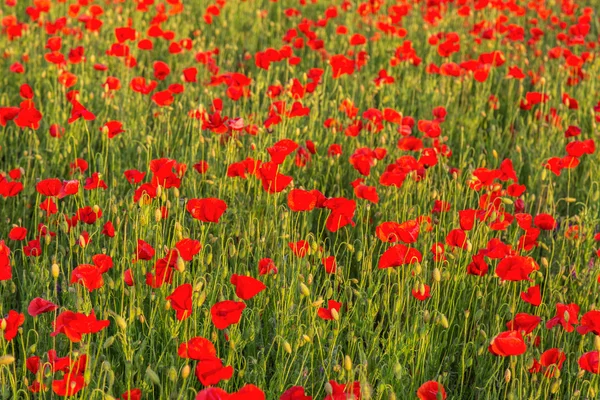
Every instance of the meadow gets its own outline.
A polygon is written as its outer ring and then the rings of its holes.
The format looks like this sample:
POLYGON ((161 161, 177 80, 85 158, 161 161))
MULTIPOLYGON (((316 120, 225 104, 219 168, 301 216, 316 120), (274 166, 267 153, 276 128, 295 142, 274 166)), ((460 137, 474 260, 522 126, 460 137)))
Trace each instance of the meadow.
POLYGON ((600 3, 595 0, 392 0, 228 0, 2 0, 0 11, 0 393, 1 399, 223 399, 227 400, 466 399, 594 399, 600 392, 600 309, 600 160, 596 146, 600 116, 600 3))

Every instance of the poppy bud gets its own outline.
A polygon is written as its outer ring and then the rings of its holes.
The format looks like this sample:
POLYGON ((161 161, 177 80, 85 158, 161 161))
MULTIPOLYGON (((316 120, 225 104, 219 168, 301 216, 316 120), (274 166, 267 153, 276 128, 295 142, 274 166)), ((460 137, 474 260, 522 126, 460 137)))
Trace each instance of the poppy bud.
POLYGON ((6 330, 7 326, 7 322, 6 319, 2 319, 0 323, 0 330, 2 331, 6 330))
POLYGON ((440 324, 443 328, 448 329, 449 327, 449 323, 446 316, 444 315, 443 314, 440 318, 440 324))
POLYGON ((11 355, 5 355, 0 357, 0 366, 9 365, 11 364, 15 361, 15 357, 14 357, 11 355))
POLYGON ((285 351, 289 354, 293 353, 292 352, 292 349, 290 344, 286 341, 284 341, 283 347, 285 351))
POLYGON ((581 394, 581 391, 579 390, 575 390, 575 392, 574 392, 572 397, 574 398, 578 398, 581 394))
POLYGON ((307 343, 312 343, 312 340, 308 335, 304 334, 302 336, 303 340, 307 343))
POLYGON ((117 399, 112 396, 108 394, 104 394, 103 399, 106 400, 115 400, 117 399))
POLYGON ((345 355, 344 360, 344 369, 349 372, 352 370, 352 362, 351 358, 347 355, 345 355))
POLYGON ((332 386, 328 381, 325 385, 325 391, 328 395, 332 395, 333 393, 333 388, 332 386))
POLYGON ((155 220, 157 223, 161 221, 162 217, 162 213, 160 209, 156 209, 155 212, 155 220))
POLYGON ((572 203, 576 202, 576 198, 570 197, 566 197, 564 200, 568 203, 572 203))
POLYGON ((183 273, 185 270, 185 263, 182 257, 178 257, 177 260, 176 265, 176 269, 181 273, 183 273))
POLYGON ((148 366, 145 372, 146 376, 152 383, 156 385, 160 385, 160 379, 158 375, 148 366))
POLYGON ((127 325, 126 320, 122 317, 118 315, 114 315, 115 321, 120 329, 125 330, 127 329, 127 325))
POLYGON ((589 398, 596 398, 596 393, 595 391, 591 386, 588 390, 588 394, 589 398))
POLYGON ((60 270, 58 264, 54 263, 51 267, 51 273, 53 278, 56 279, 58 278, 60 270))
POLYGON ((511 372, 510 368, 507 368, 504 375, 504 379, 506 383, 509 383, 511 379, 511 372))
POLYGON ((168 377, 172 382, 176 382, 177 380, 177 372, 175 368, 176 367, 171 366, 168 371, 168 377))
POLYGON ((184 380, 188 378, 190 374, 191 370, 191 368, 188 363, 183 368, 181 372, 181 375, 184 380))
POLYGON ((423 314, 423 319, 425 323, 429 323, 431 319, 431 316, 428 310, 425 310, 423 314))
POLYGON ((179 198, 180 194, 179 190, 176 186, 174 189, 173 187, 173 194, 175 198, 179 198))
POLYGON ((594 346, 597 351, 600 351, 600 336, 596 335, 594 338, 594 346))
POLYGON ((303 296, 307 297, 310 295, 310 291, 308 287, 303 283, 300 283, 299 285, 300 291, 303 296))
POLYGON ((434 281, 439 282, 441 281, 441 274, 440 270, 436 267, 433 271, 433 277, 434 281))
POLYGON ((92 209, 95 214, 98 214, 100 212, 100 208, 97 204, 93 206, 92 209))
POLYGON ((339 321, 339 314, 336 309, 331 309, 331 314, 333 318, 335 321, 339 321))
POLYGON ((114 335, 107 338, 107 339, 103 344, 103 348, 106 349, 110 347, 114 343, 115 339, 114 335))
POLYGON ((156 189, 156 193, 157 197, 161 197, 161 196, 163 192, 162 186, 158 185, 156 189))
POLYGON ((45 238, 45 244, 48 245, 51 243, 51 237, 50 235, 46 235, 45 238))

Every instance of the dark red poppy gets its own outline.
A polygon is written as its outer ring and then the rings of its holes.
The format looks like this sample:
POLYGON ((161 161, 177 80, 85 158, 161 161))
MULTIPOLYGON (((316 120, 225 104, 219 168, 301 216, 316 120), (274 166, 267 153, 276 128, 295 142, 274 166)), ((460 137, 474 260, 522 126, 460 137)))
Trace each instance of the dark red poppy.
POLYGON ((29 315, 34 317, 38 315, 58 309, 58 305, 55 304, 49 301, 39 297, 35 298, 29 303, 28 310, 29 315))

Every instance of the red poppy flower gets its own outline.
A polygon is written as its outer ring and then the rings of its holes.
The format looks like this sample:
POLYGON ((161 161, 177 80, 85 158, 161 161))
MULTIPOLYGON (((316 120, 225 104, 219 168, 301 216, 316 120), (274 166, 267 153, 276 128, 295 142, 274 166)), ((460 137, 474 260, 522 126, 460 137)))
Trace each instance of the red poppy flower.
POLYGON ((534 360, 534 366, 528 370, 532 373, 543 372, 545 377, 550 378, 558 376, 563 364, 566 359, 566 354, 557 348, 553 348, 544 352, 540 357, 540 361, 534 360))
POLYGON ((30 316, 34 317, 38 315, 58 309, 57 305, 51 302, 39 297, 37 297, 31 301, 28 307, 28 312, 30 316))
POLYGON ((13 240, 14 241, 20 241, 25 240, 27 232, 27 229, 22 227, 13 227, 9 233, 9 239, 13 240))
POLYGON ((199 381, 205 386, 210 386, 218 384, 222 380, 227 380, 231 378, 234 372, 233 367, 229 366, 224 367, 222 361, 217 358, 212 358, 214 359, 200 361, 196 367, 195 374, 199 381))
POLYGON ((430 288, 430 286, 424 283, 422 292, 420 289, 412 289, 411 293, 413 297, 420 301, 423 301, 431 297, 430 288))
POLYGON ((411 264, 422 261, 422 254, 418 250, 413 248, 409 248, 401 243, 390 248, 383 253, 379 260, 378 267, 380 269, 402 266, 402 265, 411 264))
POLYGON ((221 217, 227 208, 227 204, 222 200, 215 198, 206 198, 202 199, 190 199, 187 204, 186 209, 192 216, 194 218, 201 221, 206 222, 218 223, 221 217))
POLYGON ((191 316, 192 312, 192 300, 193 288, 191 284, 187 283, 179 286, 174 290, 172 294, 166 297, 166 300, 169 300, 172 308, 176 311, 176 318, 181 321, 186 319, 191 316))
POLYGON ((495 355, 504 357, 509 356, 514 356, 523 354, 526 350, 526 346, 523 337, 519 331, 514 330, 510 331, 502 332, 492 339, 488 348, 489 352, 495 355))
POLYGON ((62 182, 58 179, 53 178, 47 179, 41 181, 36 184, 36 191, 41 195, 50 197, 53 196, 58 196, 62 187, 62 182))
POLYGON ((71 342, 80 342, 84 334, 96 333, 109 326, 111 321, 105 320, 97 320, 93 310, 92 310, 91 314, 87 315, 67 310, 58 315, 57 320, 53 323, 55 331, 49 335, 53 337, 61 333, 65 334, 71 342))
POLYGON ((325 269, 326 273, 330 274, 334 274, 336 272, 337 266, 335 256, 329 256, 321 260, 325 269))
POLYGON ((580 368, 593 374, 600 374, 600 367, 599 358, 600 352, 596 351, 590 351, 592 352, 585 353, 578 359, 578 364, 580 368))
POLYGON ((271 273, 271 272, 276 274, 278 272, 276 267, 272 259, 268 258, 264 258, 260 260, 258 265, 259 275, 265 275, 271 273))
POLYGON ((564 328, 566 332, 572 332, 574 329, 574 325, 578 324, 578 320, 579 306, 574 303, 568 304, 556 303, 556 316, 551 319, 547 321, 546 326, 549 330, 560 324, 564 328))
POLYGON ((179 345, 178 352, 179 357, 184 358, 188 358, 201 361, 206 360, 211 360, 217 357, 217 353, 215 348, 213 344, 209 340, 202 337, 195 337, 186 342, 179 345))
POLYGON ((5 341, 10 341, 14 339, 18 332, 18 328, 24 324, 25 318, 24 314, 19 313, 16 311, 10 310, 7 317, 0 320, 0 325, 6 325, 3 332, 5 341))
POLYGON ((312 397, 305 394, 305 389, 301 386, 293 386, 285 391, 280 397, 280 400, 312 400, 312 397))
POLYGON ((4 241, 0 239, 0 281, 9 280, 12 278, 12 270, 9 257, 10 253, 10 249, 6 246, 4 241))
POLYGON ((535 261, 530 257, 516 256, 508 256, 501 260, 496 269, 496 275, 500 277, 503 280, 513 281, 532 280, 528 277, 534 270, 538 270, 540 268, 535 261))
POLYGON ((524 313, 517 313, 513 320, 509 321, 506 325, 509 330, 515 330, 523 333, 526 335, 530 333, 538 326, 541 321, 541 318, 537 316, 524 313))
POLYGON ((593 311, 589 311, 582 316, 580 323, 580 326, 576 329, 580 334, 584 335, 590 332, 594 333, 596 335, 600 335, 600 311, 596 310, 591 310, 593 311))
POLYGON ((534 224, 539 228, 543 230, 552 230, 556 227, 556 223, 554 219, 551 215, 547 214, 538 214, 534 219, 534 224))
POLYGON ((333 320, 334 318, 332 314, 332 310, 334 310, 339 313, 342 303, 333 300, 329 300, 328 303, 328 307, 327 309, 322 307, 319 308, 318 311, 317 315, 321 318, 325 320, 333 320))
POLYGON ((257 400, 266 400, 266 396, 262 390, 256 386, 251 384, 245 384, 241 389, 236 392, 229 395, 229 400, 250 400, 248 399, 257 400))
POLYGON ((384 242, 394 242, 401 241, 407 244, 414 243, 418 240, 420 224, 415 220, 410 220, 400 224, 393 222, 385 222, 377 226, 376 230, 376 234, 379 239, 384 242))
POLYGON ((91 292, 102 287, 104 283, 100 269, 94 265, 83 264, 78 266, 72 271, 70 283, 80 283, 84 286, 91 292))
POLYGON ((359 381, 349 382, 346 384, 342 383, 338 383, 333 380, 330 380, 329 383, 333 392, 324 398, 324 400, 336 400, 357 399, 361 399, 361 390, 359 381))
POLYGON ((311 191, 307 191, 300 189, 292 189, 288 195, 288 205, 292 211, 309 211, 315 208, 317 202, 317 198, 311 191))
POLYGON ((324 202, 325 207, 330 209, 331 213, 328 217, 326 223, 326 227, 329 231, 334 232, 347 225, 355 226, 355 222, 352 220, 356 209, 356 203, 354 200, 350 200, 343 198, 331 198, 324 202))
POLYGON ((139 239, 138 239, 137 243, 137 247, 136 258, 134 261, 139 260, 150 260, 154 257, 155 253, 155 251, 153 247, 148 243, 143 240, 139 239))
POLYGON ((127 391, 120 396, 124 400, 141 400, 142 394, 142 393, 141 389, 137 388, 135 388, 127 391))
POLYGON ((529 288, 525 292, 521 292, 520 296, 523 301, 537 307, 541 304, 541 296, 540 289, 539 285, 536 285, 529 288))
POLYGON ((428 381, 421 385, 417 391, 417 396, 419 400, 443 400, 447 398, 447 395, 443 386, 439 383, 435 381, 428 381))
POLYGON ((201 243, 195 239, 185 238, 176 243, 175 248, 178 252, 178 255, 185 261, 192 261, 193 257, 199 253, 202 247, 201 243))
POLYGON ((252 298, 265 289, 267 288, 262 282, 258 280, 248 276, 233 274, 231 277, 230 281, 235 287, 235 291, 237 296, 243 300, 248 300, 252 298))
POLYGON ((86 386, 84 377, 80 374, 69 373, 65 373, 61 380, 54 380, 52 383, 52 388, 53 392, 59 396, 65 397, 72 396, 76 394, 82 389, 86 386))
POLYGON ((301 240, 297 242, 289 242, 287 246, 291 249, 295 256, 302 258, 303 258, 307 255, 310 248, 310 246, 308 242, 304 240, 301 240))
POLYGON ((239 302, 227 300, 216 303, 211 309, 212 320, 216 328, 222 330, 233 324, 237 324, 240 320, 242 313, 246 306, 243 302, 239 302))

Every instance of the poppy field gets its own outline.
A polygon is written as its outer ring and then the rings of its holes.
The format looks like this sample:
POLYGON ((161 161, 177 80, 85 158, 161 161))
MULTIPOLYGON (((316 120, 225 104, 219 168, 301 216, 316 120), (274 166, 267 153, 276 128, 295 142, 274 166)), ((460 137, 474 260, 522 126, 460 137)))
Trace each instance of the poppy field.
POLYGON ((600 162, 596 145, 600 115, 600 3, 590 0, 278 0, 0 0, 0 399, 181 399, 268 400, 417 399, 593 399, 600 395, 600 162))

